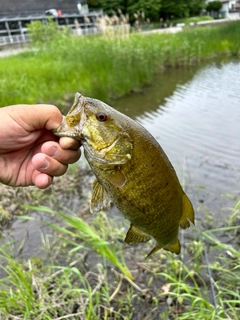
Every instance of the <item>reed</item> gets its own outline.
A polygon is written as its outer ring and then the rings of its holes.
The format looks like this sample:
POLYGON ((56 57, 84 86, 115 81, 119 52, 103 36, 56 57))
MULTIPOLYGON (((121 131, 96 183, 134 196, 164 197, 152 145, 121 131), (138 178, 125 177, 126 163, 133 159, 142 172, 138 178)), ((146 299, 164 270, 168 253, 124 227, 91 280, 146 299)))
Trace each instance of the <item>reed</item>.
POLYGON ((15 56, 0 59, 0 106, 22 103, 54 103, 62 107, 70 100, 76 91, 80 91, 83 95, 94 97, 108 102, 112 98, 118 97, 151 83, 155 74, 167 68, 196 64, 203 60, 222 55, 231 55, 240 56, 240 22, 232 22, 220 27, 189 29, 177 34, 152 34, 148 35, 123 33, 119 36, 113 36, 107 33, 103 36, 90 36, 80 37, 72 36, 67 32, 53 33, 54 36, 44 43, 37 41, 37 45, 28 51, 15 56))

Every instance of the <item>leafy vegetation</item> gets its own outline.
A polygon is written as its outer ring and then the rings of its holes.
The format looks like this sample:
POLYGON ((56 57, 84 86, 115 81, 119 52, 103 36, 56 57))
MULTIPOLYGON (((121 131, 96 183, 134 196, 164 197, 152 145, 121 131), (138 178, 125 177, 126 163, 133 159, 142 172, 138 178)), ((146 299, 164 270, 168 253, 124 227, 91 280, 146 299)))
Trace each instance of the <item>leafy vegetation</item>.
POLYGON ((165 19, 177 18, 184 17, 199 15, 204 7, 205 7, 205 1, 199 0, 186 0, 188 1, 182 0, 178 1, 174 0, 162 0, 162 4, 160 12, 160 16, 165 19))
POLYGON ((117 13, 120 9, 124 14, 130 15, 130 20, 134 22, 134 14, 137 12, 143 12, 146 18, 148 18, 152 21, 159 21, 160 17, 167 19, 181 17, 187 17, 197 15, 199 15, 205 6, 205 0, 154 0, 146 0, 148 1, 140 0, 135 1, 133 0, 95 0, 89 0, 88 3, 90 7, 94 8, 98 7, 102 8, 106 14, 113 14, 113 11, 117 13))
POLYGON ((240 307, 239 303, 240 289, 239 217, 240 203, 238 201, 224 227, 202 231, 199 222, 193 233, 195 238, 187 238, 182 232, 181 241, 184 245, 181 257, 162 250, 155 254, 149 260, 144 260, 144 256, 152 246, 153 243, 141 245, 125 247, 122 242, 126 229, 125 220, 118 221, 111 219, 111 214, 102 212, 87 218, 91 228, 76 215, 58 213, 49 208, 44 207, 32 208, 41 212, 46 212, 51 215, 58 215, 65 220, 66 224, 64 228, 51 224, 57 232, 53 240, 48 234, 42 237, 43 245, 42 249, 46 253, 45 258, 31 257, 26 261, 19 256, 14 256, 13 244, 6 244, 0 250, 1 265, 0 270, 1 275, 0 284, 0 315, 3 320, 18 319, 35 319, 39 320, 52 319, 58 320, 63 319, 140 319, 144 320, 173 319, 192 319, 203 320, 228 319, 237 320, 240 316, 240 307), (134 278, 134 282, 124 275, 129 268, 134 278), (95 247, 100 258, 96 256, 90 247, 95 247), (119 273, 116 267, 123 266, 123 273, 119 273), (109 260, 105 250, 113 257, 109 260), (226 239, 223 243, 220 238, 226 239))
POLYGON ((208 3, 206 7, 206 9, 209 13, 210 12, 214 11, 219 12, 219 11, 222 7, 222 2, 220 1, 212 1, 208 3))
POLYGON ((161 72, 164 68, 196 64, 200 61, 222 55, 240 55, 240 41, 238 41, 240 32, 240 22, 232 22, 221 27, 187 30, 177 34, 120 34, 120 36, 99 36, 77 37, 70 35, 66 32, 56 33, 49 40, 41 41, 43 33, 36 28, 32 34, 36 40, 32 49, 18 55, 0 59, 0 106, 22 103, 54 103, 61 107, 72 102, 72 98, 77 90, 85 95, 108 101, 112 98, 121 96, 135 89, 151 83, 155 73, 161 72))

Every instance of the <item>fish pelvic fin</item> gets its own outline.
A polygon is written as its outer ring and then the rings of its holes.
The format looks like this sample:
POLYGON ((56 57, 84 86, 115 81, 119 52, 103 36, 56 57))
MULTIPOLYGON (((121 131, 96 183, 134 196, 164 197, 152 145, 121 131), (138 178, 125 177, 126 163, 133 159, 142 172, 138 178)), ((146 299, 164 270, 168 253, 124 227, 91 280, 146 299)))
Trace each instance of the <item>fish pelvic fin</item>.
POLYGON ((179 222, 179 226, 183 229, 190 227, 190 223, 191 221, 194 225, 194 210, 192 205, 190 201, 184 192, 183 197, 183 207, 182 214, 181 218, 179 222))
POLYGON ((132 223, 127 233, 124 241, 129 244, 132 243, 137 243, 146 242, 150 240, 151 238, 151 236, 150 236, 144 232, 135 227, 132 223))
POLYGON ((160 246, 157 244, 150 252, 146 257, 146 260, 150 256, 155 253, 159 250, 163 248, 164 250, 169 251, 176 254, 180 254, 181 249, 181 245, 179 241, 179 239, 178 239, 173 243, 169 244, 165 246, 160 246))
POLYGON ((153 254, 159 250, 163 248, 162 247, 157 245, 148 253, 148 254, 145 259, 147 259, 153 254))
POLYGON ((111 201, 104 187, 99 183, 97 179, 93 182, 93 192, 90 204, 90 212, 92 213, 96 213, 100 211, 104 208, 108 208, 110 205, 111 201))

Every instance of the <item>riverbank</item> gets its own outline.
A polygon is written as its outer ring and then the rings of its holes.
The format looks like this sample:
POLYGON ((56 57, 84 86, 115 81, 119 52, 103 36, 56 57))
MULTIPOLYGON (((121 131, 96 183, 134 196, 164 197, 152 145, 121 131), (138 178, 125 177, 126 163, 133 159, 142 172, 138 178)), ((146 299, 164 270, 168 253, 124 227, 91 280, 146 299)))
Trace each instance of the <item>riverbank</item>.
POLYGON ((240 52, 240 47, 238 39, 240 32, 240 22, 233 22, 226 25, 213 28, 187 30, 174 34, 153 34, 146 36, 139 34, 121 34, 117 37, 109 35, 104 36, 75 37, 62 33, 55 33, 43 42, 40 41, 44 35, 37 34, 34 50, 30 50, 21 54, 0 59, 0 72, 1 76, 0 89, 0 106, 22 103, 54 103, 62 109, 72 103, 72 98, 77 90, 86 96, 90 96, 108 102, 113 98, 121 96, 150 84, 155 74, 167 69, 187 65, 192 65, 213 57, 224 55, 233 55, 238 56, 240 52))

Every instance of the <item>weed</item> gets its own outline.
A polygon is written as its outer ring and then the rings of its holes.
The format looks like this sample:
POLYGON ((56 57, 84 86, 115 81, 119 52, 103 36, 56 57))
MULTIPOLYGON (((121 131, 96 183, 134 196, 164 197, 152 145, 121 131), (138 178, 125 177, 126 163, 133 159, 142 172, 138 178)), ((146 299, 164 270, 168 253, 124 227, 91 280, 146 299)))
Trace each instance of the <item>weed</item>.
MULTIPOLYGON (((124 227, 120 227, 118 222, 109 219, 108 215, 103 212, 92 216, 88 222, 91 226, 75 215, 54 212, 67 222, 64 228, 53 224, 49 224, 56 230, 58 241, 52 242, 44 241, 44 247, 50 254, 46 263, 37 257, 32 257, 26 262, 14 257, 10 246, 0 249, 2 277, 0 281, 0 315, 5 319, 63 319, 67 318, 86 319, 139 319, 139 314, 143 320, 157 319, 161 314, 161 319, 239 319, 240 313, 240 286, 239 269, 240 264, 239 241, 224 243, 220 240, 222 236, 228 234, 230 240, 233 236, 239 235, 239 225, 230 226, 202 231, 195 227, 196 240, 183 241, 183 252, 180 258, 170 252, 162 251, 157 252, 151 259, 143 260, 143 253, 139 253, 138 246, 123 247, 119 239, 123 237, 124 227), (128 277, 132 274, 135 279, 134 284, 128 277), (131 266, 131 272, 127 266, 131 266)), ((34 210, 44 211, 53 214, 53 209, 42 207, 34 207, 34 210)))

